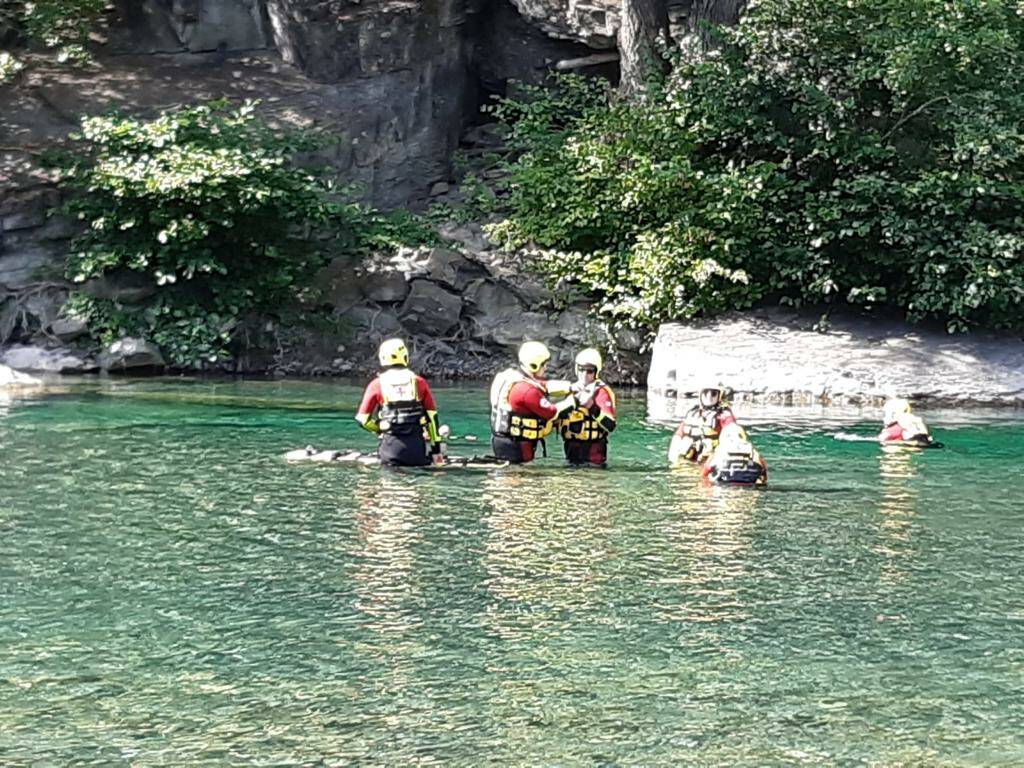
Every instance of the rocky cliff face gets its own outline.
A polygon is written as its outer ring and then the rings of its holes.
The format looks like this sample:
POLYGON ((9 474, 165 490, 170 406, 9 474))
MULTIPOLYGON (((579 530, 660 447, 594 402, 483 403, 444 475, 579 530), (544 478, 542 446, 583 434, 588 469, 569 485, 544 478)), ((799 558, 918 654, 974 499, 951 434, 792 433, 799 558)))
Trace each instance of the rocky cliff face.
MULTIPOLYGON (((614 44, 615 0, 591 6, 540 0, 515 5, 506 0, 118 0, 116 17, 93 66, 76 71, 39 62, 14 84, 0 88, 0 342, 66 343, 82 336, 84 328, 60 318, 59 309, 66 295, 60 268, 74 224, 50 215, 61 199, 51 180, 31 162, 34 152, 62 141, 83 116, 119 107, 147 117, 166 107, 218 98, 258 98, 273 120, 328 129, 340 138, 325 154, 342 184, 359 184, 368 200, 385 207, 414 205, 451 180, 451 160, 462 130, 480 119, 479 106, 490 94, 505 93, 510 79, 537 83, 562 59, 577 58, 614 44)), ((474 280, 453 285, 406 270, 366 278, 357 305, 337 307, 348 323, 368 338, 387 326, 391 332, 423 332, 472 339, 478 353, 503 364, 510 348, 528 333, 560 345, 579 344, 592 335, 581 307, 565 310, 516 292, 516 278, 479 265, 474 280), (450 314, 452 323, 444 328, 428 328, 450 314), (401 286, 401 299, 387 298, 401 286)), ((94 363, 62 351, 43 360, 50 369, 88 367, 94 363)), ((457 356, 443 351, 437 357, 439 369, 462 374, 457 356)), ((331 359, 329 349, 323 372, 345 370, 348 361, 331 359)), ((299 360, 294 372, 307 372, 314 363, 299 360)), ((288 361, 276 360, 272 366, 288 368, 288 361)), ((18 360, 34 354, 19 348, 18 360)))

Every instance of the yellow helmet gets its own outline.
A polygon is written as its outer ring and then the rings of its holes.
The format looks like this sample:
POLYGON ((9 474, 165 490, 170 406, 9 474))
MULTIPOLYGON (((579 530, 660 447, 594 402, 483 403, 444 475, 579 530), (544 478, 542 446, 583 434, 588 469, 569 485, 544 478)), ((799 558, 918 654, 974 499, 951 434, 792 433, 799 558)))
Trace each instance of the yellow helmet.
POLYGON ((603 367, 603 360, 598 350, 594 348, 587 348, 582 350, 576 355, 575 364, 577 371, 582 367, 591 366, 595 368, 595 375, 599 375, 603 367))
POLYGON ((911 412, 910 402, 902 398, 890 398, 885 402, 884 409, 884 420, 887 425, 895 422, 900 414, 911 412))
POLYGON ((547 364, 550 359, 551 355, 548 349, 543 343, 534 341, 529 341, 522 344, 518 352, 518 359, 523 369, 532 374, 536 374, 547 364))
POLYGON ((403 340, 396 338, 383 341, 379 347, 378 354, 379 362, 382 367, 393 366, 407 366, 409 363, 409 353, 403 340))

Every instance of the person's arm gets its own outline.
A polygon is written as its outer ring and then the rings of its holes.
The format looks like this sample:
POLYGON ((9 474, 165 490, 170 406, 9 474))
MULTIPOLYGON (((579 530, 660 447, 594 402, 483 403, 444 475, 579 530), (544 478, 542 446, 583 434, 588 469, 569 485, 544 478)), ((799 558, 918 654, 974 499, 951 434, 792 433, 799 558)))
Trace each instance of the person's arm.
POLYGON ((379 379, 375 378, 366 388, 360 405, 356 413, 355 418, 361 427, 374 434, 380 434, 380 429, 377 420, 377 412, 382 404, 382 400, 379 379))
POLYGON ((719 432, 727 426, 738 422, 730 408, 725 408, 718 414, 718 428, 719 432))
POLYGON ((606 433, 611 433, 617 427, 616 418, 616 410, 613 396, 606 387, 601 387, 593 397, 592 414, 595 407, 598 411, 594 418, 599 427, 606 433))
POLYGON ((903 440, 903 428, 897 423, 893 423, 882 430, 879 434, 878 439, 882 442, 903 440))
POLYGON ((427 382, 422 376, 417 376, 417 389, 420 400, 426 412, 427 418, 427 431, 431 448, 431 454, 436 457, 441 457, 441 445, 442 441, 439 430, 439 423, 436 402, 427 382))

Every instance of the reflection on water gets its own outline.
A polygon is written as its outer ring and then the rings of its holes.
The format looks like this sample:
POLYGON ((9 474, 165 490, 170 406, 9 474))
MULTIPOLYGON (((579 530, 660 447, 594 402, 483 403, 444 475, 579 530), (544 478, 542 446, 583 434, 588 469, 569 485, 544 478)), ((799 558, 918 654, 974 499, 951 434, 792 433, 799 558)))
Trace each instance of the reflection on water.
POLYGON ((906 578, 907 574, 901 564, 913 555, 912 531, 918 498, 917 484, 913 481, 917 477, 921 451, 897 446, 884 446, 878 453, 881 498, 878 509, 881 516, 877 541, 872 550, 883 559, 880 576, 884 582, 897 583, 906 578))
POLYGON ((414 547, 423 539, 423 502, 420 485, 409 478, 391 470, 360 469, 360 481, 352 491, 358 506, 354 516, 359 545, 355 555, 356 608, 367 616, 365 627, 381 634, 409 632, 422 624, 422 618, 409 608, 417 601, 418 582, 414 575, 415 561, 414 547))
POLYGON ((599 590, 604 566, 615 555, 611 535, 614 523, 611 503, 616 493, 613 477, 608 472, 589 468, 575 468, 562 472, 533 472, 521 467, 491 474, 483 480, 483 499, 486 506, 485 519, 488 531, 484 565, 487 575, 486 585, 492 597, 487 609, 493 632, 510 639, 544 630, 548 622, 559 622, 566 612, 586 612, 599 590))
MULTIPOLYGON (((670 472, 664 464, 670 429, 638 423, 646 404, 624 397, 609 471, 567 470, 557 458, 499 471, 382 471, 377 468, 284 464, 282 453, 307 444, 370 450, 374 442, 344 412, 360 390, 329 384, 120 382, 41 399, 9 401, 0 433, 0 765, 729 765, 1024 765, 1020 565, 1024 560, 1024 502, 1005 485, 1021 462, 1021 425, 952 426, 970 419, 928 420, 948 449, 884 454, 874 444, 834 441, 824 421, 757 421, 756 442, 773 467, 766 491, 701 486, 694 466, 670 472)), ((458 434, 486 434, 486 392, 438 389, 442 409, 458 434)), ((862 434, 878 428, 870 415, 853 425, 862 434)))
POLYGON ((724 487, 694 483, 699 471, 697 467, 686 466, 673 470, 671 488, 678 515, 660 523, 659 530, 673 545, 677 560, 673 572, 661 578, 661 583, 676 585, 681 599, 677 605, 659 605, 660 614, 667 620, 706 622, 710 623, 740 621, 750 617, 739 589, 746 572, 746 553, 750 550, 760 493, 752 489, 724 487))

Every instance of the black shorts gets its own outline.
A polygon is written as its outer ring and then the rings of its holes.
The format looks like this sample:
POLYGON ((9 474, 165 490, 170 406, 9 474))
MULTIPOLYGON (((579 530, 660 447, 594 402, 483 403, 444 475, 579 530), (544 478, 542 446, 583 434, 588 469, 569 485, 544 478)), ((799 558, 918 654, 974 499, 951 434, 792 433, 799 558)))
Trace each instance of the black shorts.
POLYGON ((427 444, 418 432, 406 435, 400 435, 386 434, 382 436, 378 449, 378 456, 382 464, 392 466, 425 466, 431 464, 431 459, 427 449, 427 444))
POLYGON ((604 467, 607 463, 608 445, 607 440, 591 441, 564 440, 563 443, 566 460, 572 465, 588 465, 604 467))
POLYGON ((495 458, 518 464, 532 461, 535 457, 537 442, 496 435, 492 435, 492 451, 495 458))

